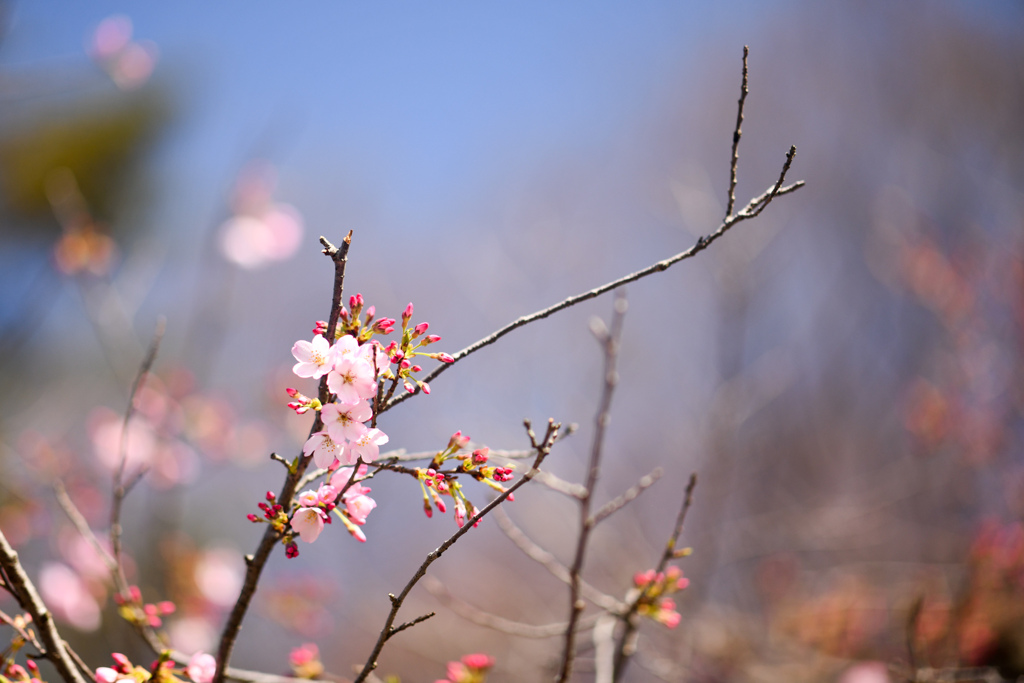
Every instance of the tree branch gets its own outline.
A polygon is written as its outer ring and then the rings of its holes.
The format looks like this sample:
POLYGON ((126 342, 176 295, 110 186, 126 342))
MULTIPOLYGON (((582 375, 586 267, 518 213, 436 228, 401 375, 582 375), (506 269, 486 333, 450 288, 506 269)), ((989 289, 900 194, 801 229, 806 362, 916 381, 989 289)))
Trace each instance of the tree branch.
MULTIPOLYGON (((246 557, 246 575, 238 598, 225 624, 219 644, 217 658, 217 671, 211 683, 223 683, 233 648, 248 608, 255 593, 263 570, 274 548, 280 539, 280 534, 268 524, 255 553, 246 557)), ((334 288, 328 328, 328 334, 333 334, 341 310, 345 270, 352 236, 351 229, 339 247, 335 247, 324 237, 319 238, 324 247, 323 253, 332 259, 334 266, 334 288)), ((280 493, 276 501, 287 510, 290 506, 298 485, 311 459, 300 453, 297 457, 295 469, 289 469, 280 493)), ((319 387, 319 400, 326 404, 329 395, 325 376, 321 380, 319 387)), ((322 422, 318 411, 310 430, 310 435, 322 429, 322 422)))
POLYGON ((544 439, 538 442, 529 422, 526 422, 527 431, 536 455, 530 470, 524 474, 522 478, 482 508, 451 536, 435 550, 430 552, 398 596, 389 594, 392 606, 374 648, 358 676, 353 683, 364 683, 373 670, 377 667, 380 654, 386 642, 399 631, 393 625, 399 610, 413 587, 424 577, 429 566, 484 517, 522 486, 531 480, 550 451, 557 437, 561 425, 549 419, 544 439))

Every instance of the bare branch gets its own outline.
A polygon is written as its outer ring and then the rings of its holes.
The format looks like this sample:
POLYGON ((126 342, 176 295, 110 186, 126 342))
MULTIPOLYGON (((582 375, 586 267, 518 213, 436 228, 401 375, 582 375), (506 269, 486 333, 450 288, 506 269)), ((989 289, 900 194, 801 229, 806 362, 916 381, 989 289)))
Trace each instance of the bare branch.
MULTIPOLYGON (((217 671, 211 683, 223 683, 233 648, 249 606, 256 591, 262 571, 280 538, 279 534, 271 525, 267 525, 263 536, 254 554, 246 556, 246 575, 238 598, 226 622, 222 632, 217 655, 217 671)), ((350 230, 339 247, 335 247, 324 236, 319 239, 324 248, 323 253, 331 258, 334 265, 334 287, 328 327, 329 334, 335 330, 341 309, 345 271, 352 235, 350 230)), ((290 506, 300 481, 305 473, 311 459, 300 453, 295 470, 289 469, 280 493, 276 501, 287 510, 290 506)), ((325 376, 321 380, 319 387, 319 400, 326 404, 329 395, 325 376)), ((310 430, 310 435, 322 429, 322 422, 318 411, 310 430)))
POLYGON ((121 539, 122 529, 120 521, 122 504, 125 497, 141 475, 136 475, 128 486, 124 484, 124 477, 128 454, 127 445, 130 420, 134 413, 134 401, 155 361, 165 328, 165 320, 161 317, 158 321, 149 347, 133 383, 125 412, 119 444, 120 458, 114 477, 110 529, 111 553, 115 562, 116 583, 120 589, 128 584, 123 571, 121 539))
MULTIPOLYGON (((568 584, 570 579, 569 569, 562 564, 550 553, 538 545, 516 526, 502 509, 495 510, 494 518, 500 529, 522 552, 548 570, 551 574, 564 583, 568 584)), ((580 589, 583 597, 606 611, 619 614, 625 611, 628 606, 615 598, 600 591, 580 578, 580 589)))
POLYGON ((594 525, 598 524, 608 517, 624 507, 633 500, 634 500, 648 488, 658 481, 662 475, 662 471, 660 467, 654 470, 640 479, 638 483, 616 498, 602 506, 594 515, 594 525))
MULTIPOLYGON (((565 622, 543 625, 534 625, 510 620, 480 609, 452 595, 440 581, 428 575, 424 580, 424 587, 446 607, 462 618, 477 625, 514 636, 533 639, 549 638, 563 635, 567 626, 565 622)), ((597 617, 592 617, 582 622, 579 627, 581 631, 588 629, 596 622, 597 617)))
POLYGON ((45 649, 43 653, 53 664, 62 678, 68 683, 86 683, 68 652, 54 622, 53 617, 43 602, 36 589, 20 563, 17 552, 11 547, 5 535, 0 530, 0 565, 3 569, 7 586, 21 607, 30 614, 39 631, 45 649))
POLYGON ((599 476, 605 434, 610 420, 611 401, 618 382, 617 358, 625 314, 628 306, 624 291, 619 290, 616 297, 610 330, 599 329, 593 324, 591 328, 603 348, 605 357, 604 382, 595 422, 595 432, 583 495, 580 496, 579 527, 575 556, 570 571, 570 609, 560 672, 556 680, 560 683, 565 683, 571 677, 575 651, 576 626, 585 604, 581 598, 580 579, 590 535, 595 523, 590 511, 593 493, 599 476))
POLYGON ((518 489, 532 479, 549 453, 558 435, 561 425, 549 419, 544 439, 538 442, 527 420, 527 432, 536 451, 536 456, 530 470, 519 480, 481 509, 450 537, 435 550, 430 552, 398 596, 390 595, 392 606, 374 648, 358 676, 353 683, 364 683, 372 671, 377 667, 379 655, 387 641, 398 632, 393 626, 397 614, 412 588, 424 577, 429 566, 436 560, 486 515, 498 506, 518 489))
MULTIPOLYGON (((454 362, 441 364, 428 374, 423 381, 430 383, 460 360, 477 351, 492 344, 507 334, 530 323, 546 318, 562 310, 658 272, 662 272, 678 262, 691 258, 705 249, 736 224, 756 216, 776 197, 791 193, 804 186, 804 181, 798 181, 786 187, 781 187, 795 152, 795 146, 790 148, 786 163, 777 183, 760 195, 750 200, 743 210, 724 219, 715 231, 698 238, 695 244, 686 250, 642 269, 579 294, 567 298, 549 307, 521 317, 452 355, 454 362)), ((412 393, 405 393, 389 400, 381 407, 380 413, 390 409, 418 393, 421 389, 417 386, 412 393)))
POLYGON ((730 170, 730 181, 725 216, 726 220, 731 216, 735 203, 735 190, 737 183, 737 173, 739 144, 742 134, 742 125, 744 117, 744 106, 748 91, 748 63, 749 47, 744 45, 743 54, 742 80, 740 97, 738 101, 737 116, 733 137, 730 170))
POLYGON ((578 500, 582 499, 586 494, 586 490, 583 485, 566 481, 547 471, 541 471, 536 478, 539 483, 551 489, 568 497, 578 500))

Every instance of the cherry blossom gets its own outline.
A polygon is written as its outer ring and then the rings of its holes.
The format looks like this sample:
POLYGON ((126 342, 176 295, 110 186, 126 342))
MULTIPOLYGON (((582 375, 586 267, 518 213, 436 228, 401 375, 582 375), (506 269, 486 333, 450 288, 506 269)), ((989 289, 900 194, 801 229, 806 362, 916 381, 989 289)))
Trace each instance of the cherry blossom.
POLYGON ((324 513, 318 508, 301 507, 294 513, 291 523, 293 529, 298 532, 301 539, 308 543, 312 543, 318 538, 324 527, 324 513))
POLYGON ((341 448, 329 435, 325 430, 311 435, 304 445, 303 451, 306 456, 312 455, 316 466, 320 468, 329 468, 341 453, 341 448))
POLYGON ((330 437, 336 444, 342 444, 347 441, 359 439, 366 433, 368 428, 363 423, 372 417, 372 411, 367 401, 361 401, 351 405, 328 404, 322 407, 321 418, 330 437))
POLYGON ((336 351, 334 368, 327 376, 328 389, 338 397, 340 403, 350 405, 372 397, 376 394, 377 385, 372 363, 361 357, 351 357, 343 356, 339 358, 336 351))
POLYGON ((351 520, 356 524, 361 525, 365 524, 366 519, 369 514, 376 506, 376 501, 364 494, 358 494, 350 497, 347 492, 344 498, 346 509, 351 520))
POLYGON ((201 651, 195 653, 190 660, 186 669, 186 673, 190 679, 196 683, 211 683, 216 672, 216 659, 211 655, 201 651))
POLYGON ((292 348, 292 354, 298 362, 293 368, 293 372, 300 377, 318 379, 332 370, 333 353, 327 340, 323 335, 317 334, 310 343, 304 340, 296 341, 292 348))
POLYGON ((376 428, 368 428, 360 437, 345 444, 342 456, 339 458, 343 464, 350 465, 355 463, 360 456, 364 461, 369 462, 379 457, 379 446, 388 442, 389 438, 384 432, 376 428))

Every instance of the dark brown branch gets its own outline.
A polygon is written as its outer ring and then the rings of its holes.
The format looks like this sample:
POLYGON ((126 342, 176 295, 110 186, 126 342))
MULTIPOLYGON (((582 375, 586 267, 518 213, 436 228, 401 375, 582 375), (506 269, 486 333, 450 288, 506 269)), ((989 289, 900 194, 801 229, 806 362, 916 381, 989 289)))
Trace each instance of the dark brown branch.
MULTIPOLYGON (((120 439, 120 460, 114 477, 110 529, 111 553, 115 563, 115 582, 120 590, 127 586, 127 581, 123 570, 121 541, 122 531, 120 520, 123 501, 128 492, 138 480, 135 476, 130 486, 123 483, 128 454, 127 445, 130 420, 134 413, 134 401, 155 361, 165 328, 165 320, 161 317, 158 321, 152 340, 133 383, 125 412, 120 439)), ((121 592, 124 598, 127 594, 121 592)))
POLYGON ((591 515, 592 498, 599 477, 605 433, 610 422, 610 411, 613 394, 618 382, 617 360, 624 318, 628 306, 624 291, 619 290, 615 299, 613 316, 610 330, 606 329, 599 318, 590 327, 604 349, 604 382, 595 422, 595 432, 583 494, 579 496, 580 507, 577 545, 573 563, 570 568, 570 608, 560 671, 556 681, 564 683, 570 679, 575 655, 575 641, 577 624, 585 605, 581 598, 580 581, 591 531, 596 521, 591 515))
POLYGON ((54 622, 53 617, 42 600, 33 584, 20 563, 17 552, 11 547, 4 534, 0 530, 0 565, 3 569, 7 586, 21 607, 29 614, 39 631, 39 635, 45 649, 43 653, 53 664, 62 678, 68 683, 86 683, 68 652, 54 622))
POLYGON ((409 622, 404 623, 392 629, 392 636, 400 632, 425 621, 437 615, 434 611, 429 613, 416 618, 409 622))
POLYGON ((358 676, 353 683, 364 683, 373 670, 377 667, 380 654, 386 642, 398 632, 393 626, 399 610, 413 587, 424 577, 429 566, 440 557, 478 522, 522 486, 531 480, 550 451, 557 437, 561 425, 549 419, 544 438, 539 442, 527 421, 527 431, 536 454, 530 470, 520 479, 482 508, 451 536, 436 549, 429 553, 398 596, 389 595, 392 605, 374 648, 358 676))
MULTIPOLYGON (((629 608, 620 618, 624 627, 618 639, 615 655, 614 681, 620 681, 630 657, 629 645, 636 631, 636 614, 641 603, 646 597, 652 582, 640 590, 634 600, 630 603, 629 608)), ((692 473, 684 494, 684 498, 672 532, 654 570, 656 574, 662 573, 670 560, 676 557, 678 540, 682 532, 687 514, 692 504, 693 492, 697 483, 697 474, 692 473)))
MULTIPOLYGON (((423 381, 430 383, 460 360, 477 351, 492 344, 507 334, 530 323, 546 318, 562 310, 658 272, 664 271, 676 263, 691 258, 705 249, 735 225, 759 214, 774 198, 791 193, 804 186, 804 181, 798 181, 788 186, 781 187, 795 153, 795 145, 790 150, 777 182, 770 188, 750 201, 741 211, 725 219, 713 233, 699 237, 694 245, 682 252, 637 271, 582 293, 567 298, 549 307, 521 317, 459 351, 453 355, 453 362, 441 364, 426 376, 423 381)), ((413 392, 400 395, 388 401, 381 407, 380 412, 385 412, 418 393, 420 389, 416 387, 413 392)))
POLYGON ((744 117, 744 106, 748 91, 748 63, 749 47, 744 45, 743 58, 741 92, 738 102, 737 117, 733 135, 730 169, 730 179, 725 216, 725 220, 731 216, 735 203, 735 190, 737 183, 737 174, 739 145, 742 134, 742 125, 744 117))
MULTIPOLYGON (((238 598, 224 626, 217 653, 217 670, 212 683, 223 683, 233 648, 249 606, 257 589, 261 574, 273 550, 280 540, 280 534, 268 524, 255 553, 246 557, 246 575, 238 598)), ((333 334, 340 314, 347 257, 351 242, 352 231, 348 232, 340 247, 335 247, 324 236, 319 239, 324 248, 323 253, 331 258, 334 265, 334 287, 327 334, 333 334)), ((286 511, 290 507, 298 485, 304 474, 311 459, 300 453, 296 460, 296 467, 289 469, 277 501, 286 511)), ((325 375, 319 384, 319 400, 326 404, 329 395, 325 375)), ((311 427, 310 435, 322 429, 322 421, 318 412, 311 427)))

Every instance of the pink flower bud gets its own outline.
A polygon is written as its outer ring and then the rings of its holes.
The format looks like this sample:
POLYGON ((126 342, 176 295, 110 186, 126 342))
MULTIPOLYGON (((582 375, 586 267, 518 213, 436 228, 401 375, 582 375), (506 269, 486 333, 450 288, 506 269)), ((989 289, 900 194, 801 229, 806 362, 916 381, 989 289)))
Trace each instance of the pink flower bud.
POLYGON ((296 398, 299 394, 298 390, 294 388, 286 388, 286 392, 290 398, 296 398))
POLYGON ((247 519, 252 522, 255 523, 259 522, 259 518, 254 514, 250 512, 247 516, 247 519))
POLYGON ((118 672, 112 668, 106 667, 98 667, 95 672, 95 683, 115 683, 118 677, 118 672))
POLYGON ((342 320, 348 320, 349 316, 349 312, 348 311, 345 307, 341 307, 340 312, 339 310, 339 315, 342 320))
POLYGON ((313 329, 313 334, 315 335, 319 334, 322 335, 326 335, 327 327, 328 324, 327 321, 317 320, 313 329))
POLYGON ((422 367, 418 365, 415 365, 410 368, 411 372, 416 373, 420 372, 422 371, 422 367))
POLYGON ((417 324, 414 328, 414 336, 418 336, 422 335, 427 331, 429 327, 429 323, 425 322, 417 324))
POLYGON ((286 557, 290 559, 297 557, 299 555, 299 551, 297 545, 293 542, 286 545, 286 557))
MULTIPOLYGON (((118 672, 126 674, 131 670, 132 666, 130 661, 124 654, 115 652, 111 655, 116 664, 115 668, 118 672)), ((130 587, 138 590, 137 586, 130 587)))
POLYGON ((157 608, 160 613, 165 615, 172 614, 176 611, 176 606, 173 602, 169 601, 164 601, 157 603, 157 608))
POLYGON ((409 393, 413 393, 415 390, 415 388, 411 382, 407 381, 405 383, 404 381, 404 386, 405 390, 409 393))
POLYGON ((427 335, 422 342, 423 345, 427 345, 435 343, 441 340, 441 337, 438 335, 427 335))
POLYGON ((462 663, 467 667, 471 669, 474 669, 479 672, 489 669, 494 665, 494 658, 481 653, 467 655, 461 658, 462 663))
POLYGON ((412 302, 410 302, 405 309, 402 315, 403 320, 406 324, 411 317, 412 317, 414 308, 412 302))
POLYGON ((487 462, 488 458, 489 448, 485 447, 484 448, 473 451, 472 456, 472 460, 474 464, 481 465, 487 462))
POLYGON ((446 353, 440 353, 436 355, 439 361, 446 363, 454 363, 454 358, 450 355, 446 353))
POLYGON ((420 388, 425 394, 429 395, 431 392, 430 388, 428 383, 424 382, 418 382, 420 388))

